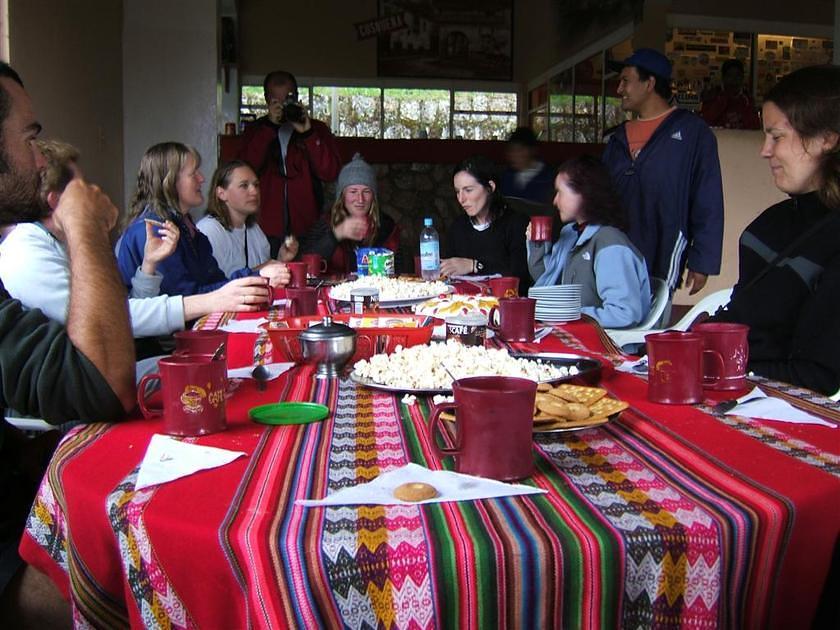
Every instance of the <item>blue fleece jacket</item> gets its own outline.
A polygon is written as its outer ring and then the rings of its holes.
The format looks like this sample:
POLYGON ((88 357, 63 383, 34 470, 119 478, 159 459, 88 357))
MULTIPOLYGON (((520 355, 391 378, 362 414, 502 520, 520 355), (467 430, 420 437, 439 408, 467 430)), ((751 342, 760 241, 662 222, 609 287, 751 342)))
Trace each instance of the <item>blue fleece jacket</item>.
MULTIPOLYGON (((212 247, 207 237, 197 230, 191 231, 187 226, 183 217, 178 212, 170 212, 167 218, 172 219, 178 227, 180 235, 175 252, 157 265, 157 270, 163 277, 160 288, 161 293, 172 295, 190 295, 206 293, 218 289, 232 279, 252 275, 253 271, 247 267, 232 273, 229 279, 221 270, 212 254, 212 247)), ((117 245, 117 258, 118 266, 124 282, 130 291, 132 279, 142 262, 146 238, 145 217, 162 220, 156 213, 147 210, 128 226, 117 245)))
POLYGON ((644 260, 622 231, 612 226, 588 225, 579 234, 575 225, 570 223, 564 226, 555 244, 528 242, 528 266, 537 287, 559 284, 581 284, 581 312, 595 318, 604 328, 624 328, 636 325, 647 316, 651 305, 651 290, 649 278, 644 260))
POLYGON ((649 275, 665 280, 672 290, 677 287, 686 264, 690 270, 708 275, 718 274, 720 270, 724 218, 722 185, 716 138, 703 120, 691 112, 677 109, 666 117, 645 145, 635 160, 631 159, 624 123, 610 137, 602 159, 610 172, 617 191, 628 213, 628 236, 647 261, 649 275))

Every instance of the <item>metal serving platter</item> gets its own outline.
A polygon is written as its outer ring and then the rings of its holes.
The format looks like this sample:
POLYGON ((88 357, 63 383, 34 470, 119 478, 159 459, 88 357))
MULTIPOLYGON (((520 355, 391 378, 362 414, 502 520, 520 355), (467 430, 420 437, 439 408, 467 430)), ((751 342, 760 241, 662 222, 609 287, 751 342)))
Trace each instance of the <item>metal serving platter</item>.
MULTIPOLYGON (((561 353, 511 353, 511 357, 532 360, 540 360, 544 363, 549 363, 558 367, 577 367, 577 374, 550 380, 543 382, 552 383, 561 383, 580 378, 588 382, 595 382, 599 379, 602 366, 601 361, 580 355, 561 353)), ((360 376, 353 370, 350 374, 350 379, 354 382, 369 388, 383 391, 428 394, 452 393, 451 387, 439 389, 423 389, 388 386, 360 376)))
MULTIPOLYGON (((444 294, 449 294, 454 291, 454 287, 449 286, 446 291, 430 293, 421 297, 417 297, 405 299, 391 300, 379 300, 379 308, 385 309, 405 307, 420 304, 426 301, 444 294)), ((349 300, 344 299, 333 296, 331 288, 329 297, 337 302, 345 303, 349 303, 349 300)))

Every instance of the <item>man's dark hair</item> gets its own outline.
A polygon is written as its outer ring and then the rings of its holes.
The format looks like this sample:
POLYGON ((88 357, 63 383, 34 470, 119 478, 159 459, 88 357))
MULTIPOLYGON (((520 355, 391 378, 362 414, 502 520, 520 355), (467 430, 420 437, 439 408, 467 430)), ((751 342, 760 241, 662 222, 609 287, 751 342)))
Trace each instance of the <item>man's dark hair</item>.
POLYGON ((293 74, 287 71, 277 70, 278 71, 273 71, 266 75, 263 83, 264 93, 267 94, 268 90, 271 85, 279 85, 292 84, 294 93, 297 94, 298 90, 297 80, 293 74))
POLYGON ((744 65, 742 61, 738 59, 732 58, 733 59, 728 59, 722 64, 721 69, 721 76, 723 76, 733 67, 738 69, 743 76, 745 73, 745 69, 744 65))
POLYGON ((648 71, 643 68, 634 65, 641 81, 646 81, 652 77, 655 79, 655 84, 654 88, 656 93, 667 102, 670 102, 672 95, 671 85, 669 80, 661 76, 648 71))
POLYGON ((537 138, 533 131, 528 127, 519 127, 508 137, 508 142, 512 144, 518 144, 527 147, 536 147, 538 143, 537 138))
MULTIPOLYGON (((8 172, 8 164, 5 153, 3 139, 3 126, 11 108, 11 100, 7 91, 0 85, 0 173, 4 173, 8 172)), ((16 71, 5 62, 0 61, 0 78, 6 78, 12 80, 23 87, 22 80, 16 71)))
POLYGON ((607 169, 599 159, 588 155, 584 155, 564 162, 558 169, 558 175, 566 174, 570 188, 581 196, 581 214, 586 221, 596 224, 613 226, 622 230, 626 230, 626 213, 613 186, 611 177, 607 169))

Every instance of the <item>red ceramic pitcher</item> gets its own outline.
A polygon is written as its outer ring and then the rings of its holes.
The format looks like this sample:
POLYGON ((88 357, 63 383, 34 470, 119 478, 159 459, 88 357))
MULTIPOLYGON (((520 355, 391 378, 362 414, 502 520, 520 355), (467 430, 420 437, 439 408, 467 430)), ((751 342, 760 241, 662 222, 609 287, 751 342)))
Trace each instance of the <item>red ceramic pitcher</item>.
POLYGON ((439 447, 433 436, 432 442, 439 456, 455 455, 457 472, 506 481, 518 480, 531 475, 534 465, 532 450, 533 424, 533 412, 537 383, 528 379, 496 376, 460 378, 453 383, 454 402, 435 407, 431 425, 432 437, 441 423, 440 413, 448 409, 453 409, 456 415, 456 440, 453 448, 439 447))
POLYGON ((221 431, 226 428, 225 397, 227 382, 226 362, 207 355, 174 355, 160 359, 158 363, 158 373, 144 375, 138 386, 138 404, 145 418, 163 416, 164 433, 181 436, 196 436, 221 431), (154 381, 161 381, 162 408, 148 407, 146 400, 147 386, 154 381))
POLYGON ((308 266, 306 262, 290 262, 286 264, 289 270, 291 276, 290 281, 288 286, 291 288, 303 288, 307 286, 307 276, 308 266))
POLYGON ((718 351, 704 349, 704 339, 701 334, 693 332, 667 331, 662 333, 650 334, 646 336, 648 363, 648 399, 654 402, 669 404, 693 404, 701 401, 703 397, 704 370, 703 363, 705 354, 718 362, 721 372, 724 370, 723 359, 718 351))
POLYGON ((500 335, 505 341, 516 342, 530 342, 534 340, 535 312, 536 299, 521 297, 514 298, 500 299, 498 307, 493 306, 489 314, 489 327, 500 335), (496 319, 500 320, 498 325, 496 319))
POLYGON ((721 355, 723 360, 722 371, 719 363, 707 356, 704 360, 704 387, 717 390, 738 390, 747 388, 746 376, 749 353, 748 336, 749 326, 743 324, 719 322, 704 322, 693 326, 691 331, 701 334, 704 339, 704 345, 706 349, 715 351, 721 355))

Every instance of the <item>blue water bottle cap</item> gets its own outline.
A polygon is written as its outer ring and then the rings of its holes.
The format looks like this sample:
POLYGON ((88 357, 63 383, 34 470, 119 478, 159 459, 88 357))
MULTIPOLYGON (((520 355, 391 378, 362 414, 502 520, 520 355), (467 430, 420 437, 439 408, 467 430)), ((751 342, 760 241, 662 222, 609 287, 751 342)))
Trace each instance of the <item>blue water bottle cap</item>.
POLYGON ((425 218, 424 219, 424 226, 429 227, 427 226, 432 226, 433 224, 432 218, 428 217, 427 217, 425 218))

